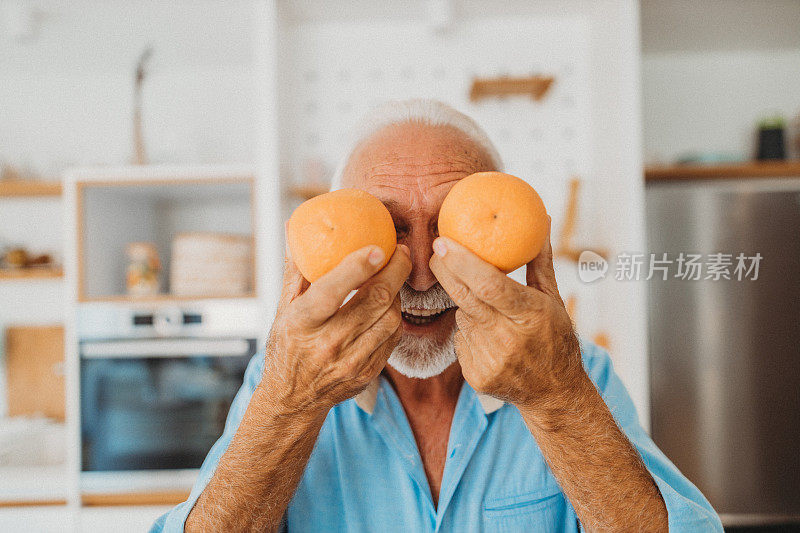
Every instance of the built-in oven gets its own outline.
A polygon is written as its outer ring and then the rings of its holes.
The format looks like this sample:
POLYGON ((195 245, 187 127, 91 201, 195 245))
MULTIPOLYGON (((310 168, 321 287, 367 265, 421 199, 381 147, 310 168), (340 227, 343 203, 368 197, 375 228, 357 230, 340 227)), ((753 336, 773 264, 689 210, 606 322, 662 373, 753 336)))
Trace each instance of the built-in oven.
POLYGON ((169 308, 110 310, 112 315, 86 317, 85 323, 93 325, 79 340, 80 370, 80 439, 82 485, 85 490, 106 490, 111 491, 142 490, 164 485, 163 480, 172 480, 168 485, 187 486, 215 441, 222 434, 229 407, 242 382, 247 365, 255 352, 259 341, 254 328, 242 328, 242 321, 225 326, 233 317, 224 315, 224 309, 169 308))
POLYGON ((255 339, 218 339, 119 340, 82 343, 81 348, 81 400, 82 464, 84 471, 103 471, 198 468, 209 449, 222 432, 228 409, 242 381, 247 364, 255 349, 255 339))

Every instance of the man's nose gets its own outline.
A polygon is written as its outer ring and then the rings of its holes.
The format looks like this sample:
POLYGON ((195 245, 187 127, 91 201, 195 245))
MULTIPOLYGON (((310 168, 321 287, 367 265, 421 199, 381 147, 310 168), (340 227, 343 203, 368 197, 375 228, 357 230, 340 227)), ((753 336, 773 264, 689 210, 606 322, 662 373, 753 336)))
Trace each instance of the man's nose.
POLYGON ((436 284, 437 280, 429 267, 429 262, 432 255, 432 238, 418 239, 409 238, 404 240, 403 244, 406 244, 409 248, 412 261, 412 269, 407 282, 410 287, 417 291, 426 291, 436 284))

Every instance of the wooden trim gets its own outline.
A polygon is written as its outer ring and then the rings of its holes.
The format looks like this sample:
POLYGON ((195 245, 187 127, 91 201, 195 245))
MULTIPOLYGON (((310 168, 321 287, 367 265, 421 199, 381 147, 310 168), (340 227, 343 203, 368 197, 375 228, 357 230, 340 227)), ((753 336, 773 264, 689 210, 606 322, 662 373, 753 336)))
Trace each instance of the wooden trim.
POLYGON ((0 197, 28 197, 51 196, 60 196, 62 193, 62 184, 59 182, 35 181, 27 180, 0 180, 0 197))
POLYGON ((548 76, 533 75, 522 77, 513 77, 503 76, 495 78, 477 78, 473 79, 469 95, 470 101, 476 102, 485 98, 518 95, 528 96, 537 101, 541 100, 549 90, 554 81, 554 77, 548 76))
POLYGON ((224 177, 170 178, 138 179, 104 180, 83 180, 75 182, 85 187, 110 187, 149 186, 172 185, 198 185, 208 184, 245 183, 254 181, 253 176, 242 176, 240 177, 224 177))
POLYGON ((240 244, 250 240, 250 234, 244 234, 232 233, 209 231, 183 231, 175 234, 175 238, 188 238, 186 237, 214 239, 218 242, 221 241, 228 243, 232 242, 240 244))
POLYGON ((289 194, 295 197, 305 200, 327 193, 331 189, 324 185, 300 185, 289 187, 288 190, 289 194))
POLYGON ((47 499, 37 500, 33 499, 31 500, 0 500, 0 508, 23 507, 48 506, 67 506, 67 499, 47 499))
POLYGON ((87 182, 75 182, 75 191, 76 197, 75 201, 76 209, 76 224, 77 240, 76 244, 77 274, 77 301, 84 301, 85 294, 84 257, 84 197, 83 188, 87 182))
POLYGON ((251 249, 250 254, 251 279, 250 286, 250 293, 255 298, 258 294, 258 287, 257 263, 256 259, 258 251, 257 244, 257 236, 258 218, 257 214, 258 204, 256 182, 256 177, 250 178, 250 217, 251 221, 250 236, 251 249))
POLYGON ((65 174, 66 180, 79 181, 107 180, 116 182, 120 181, 164 179, 223 178, 238 178, 255 175, 255 168, 249 165, 217 165, 213 164, 199 165, 149 164, 141 165, 109 166, 109 165, 70 168, 65 174))
POLYGON ((135 492, 127 493, 83 493, 81 496, 81 502, 83 506, 137 506, 160 505, 176 505, 187 500, 190 494, 190 490, 165 490, 163 491, 135 492))
POLYGON ((583 251, 588 250, 592 251, 604 258, 608 258, 608 251, 602 248, 585 246, 577 246, 573 241, 579 217, 579 192, 581 185, 581 179, 574 175, 569 182, 569 188, 564 220, 559 235, 558 241, 553 253, 555 258, 564 258, 577 263, 583 251))
POLYGON ((144 296, 116 295, 109 296, 89 297, 81 296, 77 301, 82 302, 134 303, 152 303, 178 301, 184 301, 212 299, 227 299, 231 300, 257 298, 257 294, 253 291, 245 294, 235 295, 226 294, 220 295, 211 294, 209 295, 177 295, 166 293, 144 296))
POLYGON ((63 269, 60 266, 56 267, 38 267, 16 268, 15 269, 5 268, 0 269, 0 280, 22 280, 45 279, 55 279, 63 277, 63 269))
POLYGON ((678 165, 658 167, 646 167, 644 174, 645 181, 651 182, 656 181, 698 180, 709 179, 750 178, 775 177, 800 177, 800 160, 787 160, 785 161, 753 161, 731 164, 707 165, 678 165))

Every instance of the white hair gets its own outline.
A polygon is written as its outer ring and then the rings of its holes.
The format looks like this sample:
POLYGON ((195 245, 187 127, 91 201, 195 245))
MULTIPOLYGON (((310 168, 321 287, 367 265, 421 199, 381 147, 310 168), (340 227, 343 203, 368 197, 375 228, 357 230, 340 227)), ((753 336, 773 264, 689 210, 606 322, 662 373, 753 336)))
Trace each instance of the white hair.
POLYGON ((348 145, 343 157, 335 171, 331 181, 331 190, 342 188, 343 174, 350 158, 357 148, 373 134, 388 126, 417 122, 432 126, 450 126, 461 132, 487 153, 495 170, 502 171, 502 163, 498 151, 485 132, 473 119, 440 101, 432 99, 411 99, 403 100, 389 101, 371 110, 358 122, 350 137, 348 145))

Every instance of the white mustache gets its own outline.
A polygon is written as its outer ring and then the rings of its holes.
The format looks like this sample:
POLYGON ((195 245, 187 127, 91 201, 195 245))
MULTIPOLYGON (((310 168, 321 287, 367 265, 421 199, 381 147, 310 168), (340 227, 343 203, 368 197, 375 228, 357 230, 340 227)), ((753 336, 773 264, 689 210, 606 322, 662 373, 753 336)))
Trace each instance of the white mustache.
POLYGON ((401 303, 401 308, 404 312, 409 309, 442 310, 456 307, 455 303, 441 286, 438 283, 426 291, 416 291, 406 284, 402 286, 399 292, 401 303))

